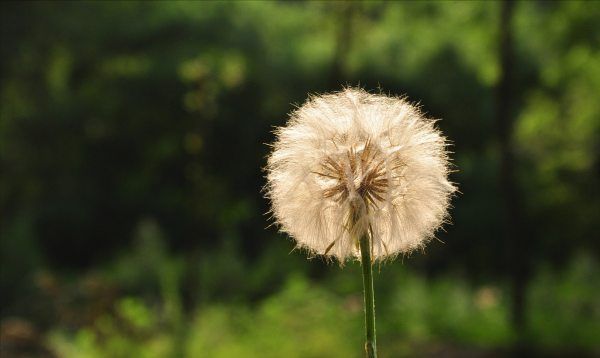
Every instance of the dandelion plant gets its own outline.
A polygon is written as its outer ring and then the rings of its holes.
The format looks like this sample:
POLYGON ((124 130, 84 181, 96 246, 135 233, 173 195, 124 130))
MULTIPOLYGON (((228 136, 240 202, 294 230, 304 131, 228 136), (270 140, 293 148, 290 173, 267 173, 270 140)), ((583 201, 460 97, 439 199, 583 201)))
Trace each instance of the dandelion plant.
POLYGON ((281 230, 294 238, 298 246, 312 254, 335 258, 342 264, 348 260, 356 259, 361 262, 364 286, 366 337, 365 349, 368 357, 376 357, 375 311, 372 266, 374 262, 389 259, 424 246, 446 220, 450 197, 457 188, 448 180, 449 162, 446 139, 435 126, 435 120, 426 118, 417 107, 402 98, 369 93, 361 89, 347 88, 339 92, 311 97, 292 113, 286 126, 276 129, 276 138, 272 152, 268 158, 266 192, 272 203, 272 213, 281 230))

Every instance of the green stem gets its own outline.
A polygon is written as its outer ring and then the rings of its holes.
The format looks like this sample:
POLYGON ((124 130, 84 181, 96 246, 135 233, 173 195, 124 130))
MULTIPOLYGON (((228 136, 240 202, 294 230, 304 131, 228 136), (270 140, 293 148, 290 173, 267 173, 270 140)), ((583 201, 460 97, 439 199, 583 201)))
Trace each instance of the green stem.
POLYGON ((373 284, 371 249, 369 235, 366 233, 362 235, 359 241, 360 249, 364 291, 365 315, 366 337, 365 350, 368 358, 377 358, 376 345, 375 318, 374 289, 373 284))

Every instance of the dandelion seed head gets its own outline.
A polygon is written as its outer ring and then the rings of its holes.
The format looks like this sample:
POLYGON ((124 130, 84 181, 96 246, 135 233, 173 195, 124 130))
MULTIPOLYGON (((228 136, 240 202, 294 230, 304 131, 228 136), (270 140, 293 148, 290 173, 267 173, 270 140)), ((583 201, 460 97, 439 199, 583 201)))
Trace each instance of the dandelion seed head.
POLYGON ((373 259, 381 260, 422 247, 434 236, 435 232, 448 218, 447 211, 452 193, 457 189, 448 181, 449 163, 446 140, 435 126, 435 121, 424 117, 418 108, 402 98, 371 94, 361 89, 347 88, 339 92, 313 97, 292 113, 286 126, 275 129, 276 139, 266 167, 267 177, 266 193, 272 204, 272 213, 281 230, 294 238, 298 246, 314 254, 336 257, 340 262, 353 258, 360 258, 357 240, 363 235, 370 235, 373 259))

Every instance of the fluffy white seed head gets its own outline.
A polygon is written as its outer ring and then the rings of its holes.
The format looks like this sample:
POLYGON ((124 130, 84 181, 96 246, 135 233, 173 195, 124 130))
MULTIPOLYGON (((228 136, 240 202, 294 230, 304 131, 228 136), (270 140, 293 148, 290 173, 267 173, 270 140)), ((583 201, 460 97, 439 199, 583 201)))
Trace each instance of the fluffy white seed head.
POLYGON ((340 92, 313 97, 292 113, 286 126, 276 129, 277 138, 267 164, 267 196, 272 202, 272 212, 282 231, 294 238, 300 248, 307 249, 310 253, 335 257, 342 262, 350 258, 361 258, 357 240, 363 235, 369 235, 374 259, 383 259, 421 247, 434 236, 435 231, 446 220, 450 197, 456 189, 448 180, 449 164, 446 140, 434 125, 435 121, 424 117, 418 109, 402 98, 371 94, 361 89, 348 88, 340 92))

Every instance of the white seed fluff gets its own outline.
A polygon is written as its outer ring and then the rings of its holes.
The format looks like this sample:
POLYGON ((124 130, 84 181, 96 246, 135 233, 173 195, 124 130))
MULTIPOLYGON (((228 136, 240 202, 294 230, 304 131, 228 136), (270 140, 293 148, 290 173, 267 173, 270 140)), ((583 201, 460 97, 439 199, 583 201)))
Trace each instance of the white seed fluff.
POLYGON ((266 192, 272 203, 272 214, 282 230, 295 239, 298 246, 314 254, 336 257, 341 262, 353 258, 360 258, 358 240, 361 235, 369 235, 374 260, 381 260, 422 247, 445 221, 451 195, 457 188, 448 181, 449 163, 446 140, 435 126, 435 120, 425 118, 419 109, 402 98, 371 94, 361 89, 348 88, 340 92, 312 97, 303 105, 293 112, 286 126, 275 130, 276 140, 268 160, 266 192))

